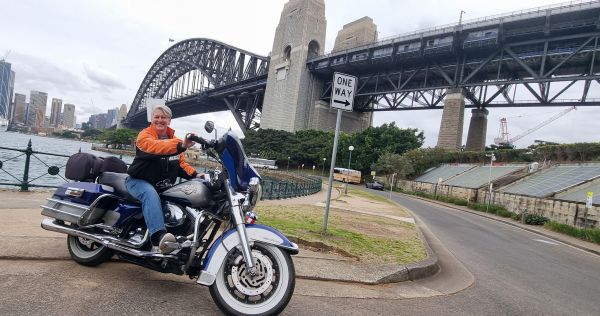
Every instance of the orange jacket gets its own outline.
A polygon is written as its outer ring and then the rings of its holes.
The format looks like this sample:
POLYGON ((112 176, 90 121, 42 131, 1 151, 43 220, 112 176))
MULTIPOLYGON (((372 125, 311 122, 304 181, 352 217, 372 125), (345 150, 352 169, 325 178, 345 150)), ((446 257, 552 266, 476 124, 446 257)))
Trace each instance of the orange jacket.
POLYGON ((186 162, 183 153, 187 149, 182 147, 182 140, 175 137, 174 130, 168 127, 167 130, 168 139, 160 139, 152 123, 150 126, 139 133, 136 142, 136 155, 131 165, 126 173, 135 178, 143 179, 154 185, 160 182, 168 179, 173 184, 178 176, 188 179, 196 177, 197 173, 195 169, 186 162))

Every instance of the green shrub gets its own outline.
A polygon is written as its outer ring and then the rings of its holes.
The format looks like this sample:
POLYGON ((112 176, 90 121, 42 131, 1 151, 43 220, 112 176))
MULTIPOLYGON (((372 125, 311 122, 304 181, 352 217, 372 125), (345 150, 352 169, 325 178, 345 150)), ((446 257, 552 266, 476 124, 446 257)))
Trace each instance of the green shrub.
POLYGON ((549 221, 549 219, 543 216, 535 214, 527 214, 525 218, 525 224, 532 225, 545 225, 543 224, 549 221))
POLYGON ((512 218, 512 217, 515 213, 509 211, 503 208, 500 208, 496 210, 496 214, 499 216, 507 218, 512 218))
POLYGON ((600 229, 586 228, 580 228, 569 225, 556 222, 552 221, 549 221, 544 224, 545 227, 549 229, 557 232, 566 234, 580 239, 600 244, 600 229))
POLYGON ((468 201, 467 200, 459 199, 454 199, 453 203, 457 205, 463 206, 467 206, 468 205, 468 201))
POLYGON ((516 221, 520 221, 522 216, 522 214, 520 213, 513 213, 511 216, 512 219, 516 221))

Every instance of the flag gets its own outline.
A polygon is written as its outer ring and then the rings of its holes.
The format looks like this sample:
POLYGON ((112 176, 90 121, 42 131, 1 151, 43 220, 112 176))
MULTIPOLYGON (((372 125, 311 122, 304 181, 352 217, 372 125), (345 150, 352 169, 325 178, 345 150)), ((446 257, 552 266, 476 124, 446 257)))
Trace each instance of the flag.
POLYGON ((169 42, 174 42, 175 40, 171 38, 169 38, 169 42))

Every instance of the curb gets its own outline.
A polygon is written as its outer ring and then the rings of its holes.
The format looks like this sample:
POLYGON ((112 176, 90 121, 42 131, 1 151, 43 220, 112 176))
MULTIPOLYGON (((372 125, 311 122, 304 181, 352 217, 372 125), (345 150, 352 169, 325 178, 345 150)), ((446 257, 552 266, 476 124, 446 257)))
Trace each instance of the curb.
POLYGON ((507 219, 490 214, 478 212, 473 210, 464 208, 451 204, 434 200, 433 200, 398 192, 394 192, 408 198, 416 199, 447 207, 453 209, 469 213, 507 224, 548 238, 553 239, 565 244, 593 254, 600 255, 600 251, 592 249, 580 244, 572 242, 563 238, 560 235, 558 236, 550 234, 531 228, 526 225, 520 224, 507 219))

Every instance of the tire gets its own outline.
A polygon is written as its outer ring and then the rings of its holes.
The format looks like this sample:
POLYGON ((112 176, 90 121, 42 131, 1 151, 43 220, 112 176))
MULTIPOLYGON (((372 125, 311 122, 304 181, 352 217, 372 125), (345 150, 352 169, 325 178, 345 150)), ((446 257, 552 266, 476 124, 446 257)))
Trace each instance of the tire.
POLYGON ((90 240, 83 238, 69 235, 67 238, 68 249, 72 259, 78 263, 85 266, 96 266, 110 259, 114 252, 104 246, 90 240))
POLYGON ((246 270, 242 253, 235 248, 228 253, 216 277, 215 281, 210 287, 210 293, 217 306, 227 315, 277 315, 286 307, 293 294, 295 286, 295 270, 290 254, 275 246, 255 243, 252 249, 252 253, 257 263, 258 276, 255 281, 245 274, 246 270))

